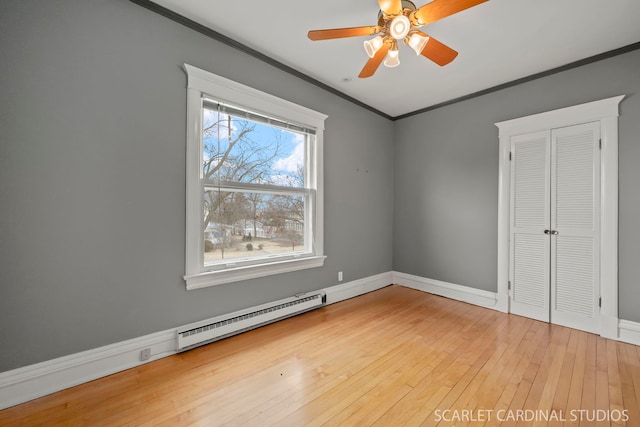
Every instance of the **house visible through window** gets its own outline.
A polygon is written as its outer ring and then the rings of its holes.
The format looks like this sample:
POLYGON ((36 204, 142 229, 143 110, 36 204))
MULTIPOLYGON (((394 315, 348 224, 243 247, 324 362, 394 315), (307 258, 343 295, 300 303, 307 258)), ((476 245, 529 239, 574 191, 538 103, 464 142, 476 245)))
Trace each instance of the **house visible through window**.
POLYGON ((325 116, 185 64, 189 78, 187 154, 187 239, 186 282, 189 289, 323 265, 322 250, 322 127, 325 116))
POLYGON ((204 265, 224 264, 228 260, 259 258, 276 254, 292 254, 309 252, 310 236, 305 235, 305 219, 310 215, 304 207, 312 202, 313 192, 305 187, 305 181, 307 153, 315 138, 315 131, 285 123, 205 99, 203 105, 203 189, 204 265))

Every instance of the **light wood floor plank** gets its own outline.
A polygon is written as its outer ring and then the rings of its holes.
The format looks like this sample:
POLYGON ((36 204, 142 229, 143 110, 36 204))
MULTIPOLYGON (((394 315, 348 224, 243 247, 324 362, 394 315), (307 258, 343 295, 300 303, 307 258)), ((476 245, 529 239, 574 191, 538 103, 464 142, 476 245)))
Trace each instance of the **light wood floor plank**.
POLYGON ((484 324, 487 318, 478 313, 478 322, 468 324, 472 327, 462 327, 459 333, 461 339, 454 341, 455 344, 447 349, 435 350, 441 357, 436 358, 439 362, 420 379, 408 396, 388 411, 376 424, 381 425, 389 425, 396 422, 400 425, 419 425, 427 419, 432 419, 431 414, 444 399, 449 399, 461 393, 472 378, 490 356, 490 352, 482 351, 481 342, 493 333, 493 330, 478 331, 477 325, 484 324), (474 354, 473 358, 468 356, 474 354))
MULTIPOLYGON (((596 410, 596 372, 597 338, 595 335, 588 335, 587 338, 586 364, 582 392, 582 396, 580 408, 590 412, 596 410)), ((580 427, 594 427, 593 417, 589 417, 585 416, 580 418, 580 427)))
POLYGON ((508 411, 517 393, 524 374, 528 365, 540 347, 545 345, 548 330, 547 325, 541 322, 532 322, 527 320, 530 328, 525 337, 524 346, 523 350, 519 353, 519 357, 517 365, 508 382, 502 391, 498 391, 499 395, 498 400, 492 410, 497 415, 485 423, 486 426, 495 426, 503 424, 498 420, 498 414, 508 411))
POLYGON ((514 426, 640 426, 640 349, 632 345, 607 340, 591 334, 503 313, 392 285, 381 290, 319 309, 302 315, 1 411, 0 426, 284 426, 514 426), (563 413, 566 420, 526 420, 506 417, 526 409, 538 414, 563 413), (630 419, 593 422, 594 411, 624 413, 630 419), (570 418, 571 410, 591 411, 580 419, 570 418))
MULTIPOLYGON (((567 415, 565 410, 569 397, 573 369, 576 362, 576 358, 578 343, 578 335, 582 332, 571 329, 562 367, 559 375, 556 389, 551 408, 554 413, 561 414, 566 419, 567 415)), ((553 420, 549 423, 549 427, 558 427, 564 425, 565 422, 561 420, 553 420)))
MULTIPOLYGON (((624 408, 622 393, 621 370, 619 367, 619 360, 617 352, 617 347, 615 342, 607 340, 606 343, 608 378, 609 378, 607 386, 610 396, 610 408, 613 410, 622 411, 624 408)), ((619 426, 624 425, 619 420, 613 419, 611 423, 612 426, 619 426)))
POLYGON ((539 399, 537 403, 530 402, 528 406, 525 402, 525 408, 536 408, 549 414, 549 417, 541 417, 532 424, 533 427, 542 427, 549 424, 549 419, 555 421, 555 413, 551 412, 556 391, 557 391, 562 367, 564 363, 564 359, 566 354, 570 332, 567 328, 559 328, 554 332, 555 341, 553 338, 548 354, 551 360, 543 361, 543 366, 549 367, 546 377, 544 374, 545 369, 540 369, 539 373, 536 377, 535 383, 529 398, 539 392, 539 399))
POLYGON ((640 396, 640 383, 637 376, 640 372, 638 368, 639 364, 636 358, 636 349, 628 344, 622 343, 617 343, 616 347, 618 356, 618 367, 620 371, 620 375, 621 391, 623 403, 623 408, 627 410, 629 418, 633 420, 640 419, 640 403, 637 396, 640 396))
MULTIPOLYGON (((503 329, 496 336, 494 342, 494 349, 488 357, 474 374, 472 378, 459 395, 452 393, 441 403, 447 406, 451 406, 452 409, 460 411, 470 411, 475 414, 481 409, 492 407, 492 400, 496 400, 496 395, 491 393, 492 389, 502 389, 501 381, 503 370, 500 364, 515 358, 514 353, 526 331, 523 327, 518 327, 516 322, 523 319, 514 317, 508 323, 507 335, 502 335, 503 329)), ((456 422, 456 427, 461 427, 477 423, 470 419, 456 422)), ((436 425, 434 417, 430 417, 422 423, 423 427, 436 425)))
MULTIPOLYGON (((596 391, 595 408, 611 408, 609 393, 609 383, 606 343, 608 341, 600 337, 596 338, 596 346, 597 350, 596 355, 596 391)), ((610 426, 611 424, 610 419, 606 419, 600 420, 600 414, 597 414, 597 424, 603 426, 610 426)))
MULTIPOLYGON (((324 393, 331 393, 337 380, 340 382, 345 381, 352 377, 352 371, 346 373, 338 372, 335 378, 327 378, 331 382, 318 387, 311 386, 301 398, 300 405, 301 406, 321 397, 324 393)), ((286 415, 290 413, 292 408, 296 411, 300 407, 294 407, 288 402, 283 402, 284 407, 281 405, 271 408, 260 414, 260 416, 253 420, 255 422, 273 420, 280 416, 286 415)), ((451 332, 451 326, 443 322, 435 322, 429 330, 433 332, 433 337, 437 342, 445 333, 455 338, 456 334, 451 332)), ((427 309, 436 317, 440 316, 440 313, 450 312, 449 301, 443 299, 440 303, 446 304, 435 304, 427 309)), ((413 325, 411 335, 416 335, 413 325)), ((377 357, 373 357, 369 360, 375 360, 377 357)), ((460 311, 464 314, 464 309, 460 311)), ((381 342, 377 338, 376 342, 381 342)), ((463 307, 466 309, 470 307, 463 307)))

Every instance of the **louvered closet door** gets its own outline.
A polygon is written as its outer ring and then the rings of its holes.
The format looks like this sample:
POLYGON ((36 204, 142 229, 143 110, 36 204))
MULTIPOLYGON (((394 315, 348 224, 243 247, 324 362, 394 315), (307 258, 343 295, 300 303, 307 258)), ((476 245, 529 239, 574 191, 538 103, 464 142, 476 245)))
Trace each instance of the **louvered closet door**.
POLYGON ((599 241, 600 157, 599 144, 600 135, 599 122, 552 130, 551 135, 552 142, 551 165, 551 274, 550 280, 551 290, 551 322, 591 332, 599 332, 599 241))
POLYGON ((511 288, 510 295, 510 308, 512 313, 548 322, 550 318, 550 288, 549 284, 550 270, 550 238, 545 232, 550 226, 550 132, 545 131, 512 137, 511 142, 511 214, 510 275, 511 288))

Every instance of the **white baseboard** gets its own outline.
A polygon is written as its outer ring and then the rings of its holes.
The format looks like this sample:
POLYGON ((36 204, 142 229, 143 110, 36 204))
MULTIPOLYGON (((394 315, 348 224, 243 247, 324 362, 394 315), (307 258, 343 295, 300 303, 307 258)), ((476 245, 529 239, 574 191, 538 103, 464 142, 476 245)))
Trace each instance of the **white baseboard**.
MULTIPOLYGON (((176 329, 164 331, 47 361, 5 372, 0 373, 0 410, 9 407, 71 387, 172 355, 176 353, 176 329), (140 361, 140 351, 146 348, 151 348, 151 359, 144 361, 140 361)), ((327 294, 327 304, 331 304, 361 295, 394 284, 505 312, 505 301, 496 293, 398 272, 388 272, 321 289, 327 294)), ((620 319, 618 326, 618 340, 640 346, 640 323, 620 319)))
POLYGON ((380 274, 326 288, 324 290, 327 296, 327 304, 331 304, 371 292, 382 288, 391 285, 393 277, 391 272, 386 272, 380 274))
POLYGON ((0 410, 21 403, 137 366, 174 354, 176 349, 176 334, 174 330, 168 330, 74 354, 0 373, 0 410), (144 361, 139 360, 141 349, 151 348, 151 358, 144 361))
POLYGON ((635 322, 626 320, 619 320, 618 327, 618 340, 624 342, 640 346, 640 323, 635 322))
MULTIPOLYGON (((445 297, 504 312, 508 312, 508 297, 495 293, 459 285, 393 271, 392 273, 393 277, 393 283, 410 288, 445 297)), ((619 320, 614 317, 603 317, 602 324, 601 337, 616 340, 639 346, 640 346, 640 323, 626 320, 619 320)))
POLYGON ((501 311, 504 311, 502 302, 496 293, 441 281, 421 277, 393 271, 393 283, 414 289, 472 304, 501 311))
MULTIPOLYGON (((78 353, 0 373, 0 410, 59 391, 175 354, 177 347, 177 328, 176 328, 85 351, 78 353), (140 361, 140 351, 147 348, 151 348, 151 358, 145 361, 140 361)), ((327 296, 327 304, 331 304, 385 287, 392 283, 392 273, 388 272, 323 289, 327 296)))

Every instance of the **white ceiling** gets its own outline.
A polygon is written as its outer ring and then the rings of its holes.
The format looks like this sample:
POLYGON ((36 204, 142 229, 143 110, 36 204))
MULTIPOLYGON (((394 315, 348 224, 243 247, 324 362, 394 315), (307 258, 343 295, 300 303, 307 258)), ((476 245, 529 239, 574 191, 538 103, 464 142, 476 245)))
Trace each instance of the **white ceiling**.
MULTIPOLYGON (((395 68, 380 67, 373 77, 361 80, 357 76, 368 59, 361 43, 372 36, 319 41, 310 41, 307 37, 308 30, 360 26, 377 24, 378 0, 247 0, 243 2, 202 0, 151 0, 160 5, 245 45, 392 117, 396 117, 623 47, 640 42, 640 0, 491 0, 421 28, 424 32, 458 51, 460 55, 451 63, 442 67, 415 53, 406 46, 400 46, 400 65, 395 68)), ((413 0, 418 8, 427 1, 413 0)))

